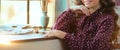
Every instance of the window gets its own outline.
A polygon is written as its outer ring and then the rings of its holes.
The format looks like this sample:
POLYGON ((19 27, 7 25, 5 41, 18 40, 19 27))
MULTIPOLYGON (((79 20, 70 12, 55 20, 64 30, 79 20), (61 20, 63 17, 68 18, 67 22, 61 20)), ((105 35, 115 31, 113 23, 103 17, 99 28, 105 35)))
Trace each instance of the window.
MULTIPOLYGON (((39 25, 40 23, 40 17, 42 13, 40 2, 40 0, 1 0, 1 7, 0 11, 1 9, 0 25, 5 24, 24 24, 39 25)), ((49 22, 49 26, 50 28, 53 24, 55 20, 55 8, 52 7, 55 7, 55 0, 51 0, 49 4, 48 5, 48 15, 50 18, 49 22)))
POLYGON ((29 11, 30 15, 29 13, 30 17, 29 23, 33 25, 40 25, 40 17, 42 14, 42 12, 41 8, 40 1, 30 1, 30 13, 29 11))
POLYGON ((27 2, 25 1, 7 1, 1 0, 1 14, 0 23, 3 24, 8 24, 9 23, 14 24, 12 23, 16 24, 19 23, 20 24, 24 24, 28 21, 26 21, 27 17, 26 13, 27 15, 27 2))

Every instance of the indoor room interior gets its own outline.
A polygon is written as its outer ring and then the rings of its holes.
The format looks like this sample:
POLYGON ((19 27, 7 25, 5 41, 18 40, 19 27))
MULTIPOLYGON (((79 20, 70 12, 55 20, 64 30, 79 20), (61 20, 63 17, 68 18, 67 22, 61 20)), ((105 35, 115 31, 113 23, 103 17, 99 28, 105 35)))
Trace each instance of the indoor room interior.
MULTIPOLYGON (((67 50, 66 45, 64 45, 64 43, 61 39, 55 38, 43 38, 45 33, 44 32, 44 31, 48 31, 51 30, 52 27, 55 23, 58 16, 67 9, 72 6, 74 6, 73 0, 0 0, 0 50, 67 50)), ((115 9, 116 12, 119 16, 118 22, 117 22, 120 27, 120 0, 114 0, 116 4, 115 9)), ((117 44, 114 44, 115 47, 113 47, 117 50, 120 50, 120 31, 119 29, 117 44)))

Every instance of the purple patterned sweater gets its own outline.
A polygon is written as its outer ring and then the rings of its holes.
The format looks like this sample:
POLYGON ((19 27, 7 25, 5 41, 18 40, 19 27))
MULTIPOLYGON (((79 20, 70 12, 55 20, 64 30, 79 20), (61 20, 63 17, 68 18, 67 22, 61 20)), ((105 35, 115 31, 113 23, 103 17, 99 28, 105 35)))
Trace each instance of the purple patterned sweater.
POLYGON ((69 50, 112 50, 111 45, 111 41, 110 43, 112 33, 114 29, 114 20, 113 16, 109 14, 103 15, 102 10, 103 9, 99 9, 89 16, 83 15, 79 17, 76 17, 74 12, 71 11, 73 10, 67 9, 69 10, 65 11, 58 17, 56 22, 54 26, 53 25, 53 29, 55 29, 63 31, 67 33, 67 34, 64 38, 65 44, 68 46, 69 50))

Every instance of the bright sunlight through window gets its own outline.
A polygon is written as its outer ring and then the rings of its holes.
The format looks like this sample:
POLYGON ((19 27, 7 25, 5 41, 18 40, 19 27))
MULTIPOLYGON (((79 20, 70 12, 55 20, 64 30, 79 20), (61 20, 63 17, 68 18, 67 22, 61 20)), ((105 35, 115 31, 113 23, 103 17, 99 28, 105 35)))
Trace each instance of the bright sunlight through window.
MULTIPOLYGON (((28 14, 27 9, 27 1, 7 1, 1 0, 1 15, 0 24, 27 24, 27 12, 28 14)), ((30 24, 33 25, 40 25, 40 17, 42 12, 41 9, 40 5, 40 1, 30 1, 30 8, 29 6, 30 10, 29 13, 30 13, 29 17, 30 15, 30 24)))
POLYGON ((19 24, 17 23, 21 24, 25 24, 27 21, 26 22, 27 17, 26 13, 27 14, 26 10, 27 12, 27 6, 26 1, 1 1, 1 23, 4 24, 10 24, 8 23, 13 24, 14 23, 15 24, 19 24))

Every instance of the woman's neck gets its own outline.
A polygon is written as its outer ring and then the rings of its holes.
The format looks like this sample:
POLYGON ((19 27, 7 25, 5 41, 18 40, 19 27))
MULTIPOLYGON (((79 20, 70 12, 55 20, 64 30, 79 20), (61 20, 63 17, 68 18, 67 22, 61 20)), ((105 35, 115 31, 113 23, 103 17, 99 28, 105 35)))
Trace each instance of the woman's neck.
POLYGON ((89 8, 91 15, 93 13, 100 8, 100 5, 97 5, 97 6, 89 8))

